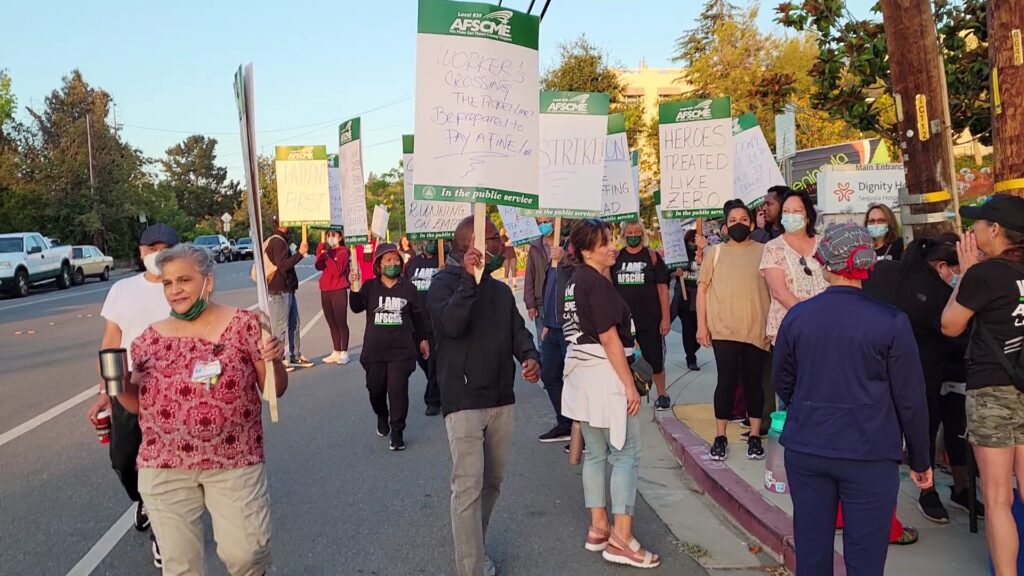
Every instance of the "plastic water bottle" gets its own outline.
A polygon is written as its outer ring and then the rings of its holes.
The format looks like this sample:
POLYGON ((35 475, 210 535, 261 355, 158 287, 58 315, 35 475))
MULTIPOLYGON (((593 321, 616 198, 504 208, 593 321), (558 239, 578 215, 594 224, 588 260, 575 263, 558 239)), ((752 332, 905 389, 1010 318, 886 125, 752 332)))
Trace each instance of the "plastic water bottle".
POLYGON ((785 467, 784 454, 784 448, 779 441, 785 419, 786 412, 774 412, 772 416, 772 424, 767 437, 764 484, 765 489, 773 493, 786 494, 790 491, 785 467))

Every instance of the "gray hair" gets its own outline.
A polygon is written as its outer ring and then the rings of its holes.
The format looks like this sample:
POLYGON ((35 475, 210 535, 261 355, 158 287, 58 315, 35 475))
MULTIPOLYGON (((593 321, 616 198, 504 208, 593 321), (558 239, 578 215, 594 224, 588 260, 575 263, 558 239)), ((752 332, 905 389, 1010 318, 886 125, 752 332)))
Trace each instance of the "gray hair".
POLYGON ((191 243, 182 243, 162 251, 157 255, 156 262, 157 267, 163 272, 163 268, 166 263, 182 259, 190 261, 201 275, 208 276, 213 273, 214 266, 210 253, 204 248, 195 245, 191 243))

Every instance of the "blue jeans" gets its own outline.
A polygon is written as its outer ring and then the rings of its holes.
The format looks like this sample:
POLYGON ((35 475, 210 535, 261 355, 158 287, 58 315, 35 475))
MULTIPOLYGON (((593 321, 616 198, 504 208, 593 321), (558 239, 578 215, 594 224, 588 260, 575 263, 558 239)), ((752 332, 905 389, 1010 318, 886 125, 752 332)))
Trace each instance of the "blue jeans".
POLYGON ((287 348, 286 353, 289 358, 296 358, 301 355, 300 328, 299 312, 295 293, 272 294, 269 298, 270 314, 274 335, 277 339, 285 344, 287 348))
POLYGON ((610 445, 610 430, 592 427, 586 422, 580 422, 586 448, 582 472, 585 504, 587 508, 606 508, 605 473, 605 462, 612 464, 610 487, 612 505, 610 513, 618 515, 634 515, 637 490, 638 464, 641 452, 641 445, 639 416, 629 416, 627 420, 625 441, 620 451, 610 445))
POLYGON ((542 345, 541 336, 544 326, 544 310, 542 305, 537 308, 537 315, 534 320, 535 326, 536 346, 539 350, 542 345))
POLYGON ((563 331, 559 328, 548 327, 548 333, 541 343, 541 379, 554 409, 558 426, 567 429, 571 427, 572 421, 561 414, 561 398, 563 386, 563 374, 567 344, 563 335, 563 331))

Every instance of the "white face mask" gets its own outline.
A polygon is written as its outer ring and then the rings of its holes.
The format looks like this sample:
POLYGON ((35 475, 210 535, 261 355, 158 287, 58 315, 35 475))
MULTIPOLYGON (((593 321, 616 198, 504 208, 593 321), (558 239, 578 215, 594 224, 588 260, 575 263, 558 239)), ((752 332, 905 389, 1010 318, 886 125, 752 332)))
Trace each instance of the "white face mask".
POLYGON ((333 237, 328 237, 327 239, 327 243, 330 247, 334 248, 338 246, 339 245, 339 241, 337 238, 333 237))
POLYGON ((152 252, 143 257, 143 262, 145 266, 147 272, 154 276, 159 277, 162 275, 160 270, 157 266, 156 262, 158 254, 158 252, 152 252))

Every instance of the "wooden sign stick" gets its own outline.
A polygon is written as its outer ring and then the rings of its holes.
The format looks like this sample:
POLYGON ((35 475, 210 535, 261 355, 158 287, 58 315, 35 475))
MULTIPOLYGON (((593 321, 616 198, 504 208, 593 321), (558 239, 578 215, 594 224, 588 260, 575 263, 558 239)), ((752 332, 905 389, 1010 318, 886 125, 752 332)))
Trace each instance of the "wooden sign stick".
POLYGON ((439 258, 439 269, 443 269, 445 265, 444 242, 442 239, 437 239, 437 251, 439 258))
MULTIPOLYGON (((271 420, 272 423, 277 423, 279 419, 277 387, 276 384, 276 374, 273 362, 269 361, 265 365, 265 376, 263 392, 264 400, 268 402, 271 420)), ((269 317, 261 313, 261 322, 262 338, 265 340, 272 337, 269 317)))
POLYGON ((361 288, 361 271, 360 264, 357 258, 357 250, 355 245, 350 246, 350 271, 355 272, 356 278, 353 283, 352 281, 351 290, 358 292, 361 288))
MULTIPOLYGON (((554 221, 553 232, 552 246, 560 246, 560 237, 561 233, 562 217, 556 217, 554 221)), ((558 260, 552 258, 551 263, 551 268, 557 268, 558 264, 558 260)))
MULTIPOLYGON (((486 254, 486 203, 482 202, 474 202, 474 246, 480 253, 483 259, 486 254)), ((478 285, 481 281, 483 276, 483 262, 481 262, 481 266, 474 271, 474 275, 478 285)))

